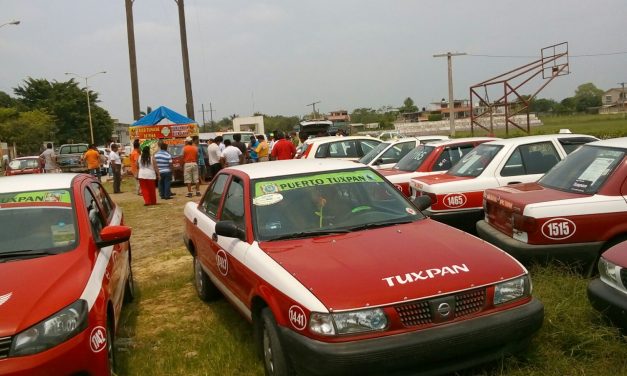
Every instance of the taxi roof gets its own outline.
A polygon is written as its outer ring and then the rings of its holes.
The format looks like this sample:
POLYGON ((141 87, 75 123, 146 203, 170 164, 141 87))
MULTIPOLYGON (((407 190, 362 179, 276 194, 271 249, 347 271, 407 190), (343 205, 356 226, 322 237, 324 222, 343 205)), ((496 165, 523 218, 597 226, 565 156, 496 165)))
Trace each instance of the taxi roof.
POLYGON ((444 145, 445 146, 460 143, 479 141, 496 141, 501 139, 494 137, 464 137, 466 138, 448 139, 431 141, 427 143, 427 145, 436 146, 440 146, 444 145))
POLYGON ((529 136, 515 137, 507 139, 502 139, 489 142, 487 144, 509 145, 514 144, 540 142, 549 140, 560 139, 564 139, 584 137, 590 137, 597 138, 591 135, 579 134, 551 134, 549 135, 535 135, 529 136))
POLYGON ((0 193, 7 193, 25 191, 37 191, 51 189, 66 189, 71 187, 72 181, 78 174, 72 173, 56 173, 52 174, 34 174, 10 176, 0 177, 0 193))
POLYGON ((306 173, 329 172, 327 171, 344 170, 358 168, 368 168, 365 166, 352 161, 328 159, 294 159, 288 160, 261 162, 229 167, 228 169, 238 170, 243 172, 248 175, 251 179, 256 179, 270 177, 276 177, 306 173))

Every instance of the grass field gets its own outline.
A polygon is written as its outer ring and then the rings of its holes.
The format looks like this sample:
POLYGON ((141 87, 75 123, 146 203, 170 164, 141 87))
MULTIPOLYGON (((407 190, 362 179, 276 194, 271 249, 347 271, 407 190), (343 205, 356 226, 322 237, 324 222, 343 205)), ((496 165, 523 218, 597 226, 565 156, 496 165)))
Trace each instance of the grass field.
MULTIPOLYGON (((540 116, 543 125, 539 126, 535 126, 531 128, 531 134, 549 134, 558 133, 560 129, 570 129, 572 133, 586 134, 595 136, 602 139, 627 136, 627 114, 613 114, 611 115, 593 115, 559 116, 540 116)), ((525 133, 511 126, 509 137, 525 136, 525 133)), ((495 131, 495 137, 506 137, 505 129, 499 129, 495 131)), ((472 134, 468 131, 456 132, 456 137, 467 137, 472 134)), ((486 133, 481 129, 477 129, 474 136, 482 136, 486 133)))
MULTIPOLYGON (((256 355, 253 343, 251 325, 224 299, 207 304, 197 297, 193 286, 192 259, 183 244, 183 207, 190 199, 184 198, 185 187, 175 187, 176 198, 149 208, 143 206, 142 198, 132 193, 131 181, 125 180, 123 184, 123 194, 112 196, 124 209, 126 223, 132 227, 133 268, 138 292, 136 301, 124 308, 117 340, 119 375, 263 375, 262 363, 256 355)), ((543 326, 524 353, 463 372, 458 375, 534 375, 627 375, 627 338, 621 335, 618 330, 607 324, 589 304, 586 295, 587 279, 560 265, 530 266, 535 294, 545 305, 545 318, 543 326)), ((544 130, 569 127, 572 131, 598 135, 618 133, 627 131, 627 120, 582 117, 575 119, 545 119, 544 130), (599 130, 596 134, 582 129, 599 130)), ((108 191, 112 192, 110 183, 106 183, 108 191)))

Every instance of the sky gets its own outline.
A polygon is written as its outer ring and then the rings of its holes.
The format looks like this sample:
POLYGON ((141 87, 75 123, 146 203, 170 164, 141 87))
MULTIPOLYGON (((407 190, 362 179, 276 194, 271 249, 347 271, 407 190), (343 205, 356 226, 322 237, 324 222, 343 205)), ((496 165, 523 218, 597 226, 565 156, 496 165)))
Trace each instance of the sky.
MULTIPOLYGON (((626 0, 529 0, 524 2, 505 0, 334 0, 298 1, 184 0, 195 118, 201 123, 205 105, 205 121, 210 119, 209 107, 211 102, 214 121, 235 114, 248 117, 257 111, 269 115, 302 116, 311 112, 310 103, 317 102, 316 110, 323 113, 342 109, 399 107, 408 96, 421 108, 448 97, 447 58, 434 58, 435 53, 458 52, 468 54, 452 58, 455 99, 469 99, 470 86, 539 59, 542 47, 568 42, 570 74, 554 79, 537 97, 559 100, 572 96, 579 85, 590 82, 603 90, 619 87, 618 83, 627 81, 627 38, 625 31, 626 0)), ((0 26, 0 90, 14 96, 13 90, 29 77, 61 82, 69 79, 65 71, 87 76, 100 71, 107 71, 88 79, 89 88, 99 94, 100 105, 122 123, 132 123, 133 117, 125 6, 125 0, 0 0, 0 25, 15 20, 21 24, 0 26)), ((141 111, 164 105, 185 115, 185 92, 177 7, 174 0, 134 0, 133 9, 141 111)), ((539 88, 537 84, 521 94, 529 94, 539 88)))

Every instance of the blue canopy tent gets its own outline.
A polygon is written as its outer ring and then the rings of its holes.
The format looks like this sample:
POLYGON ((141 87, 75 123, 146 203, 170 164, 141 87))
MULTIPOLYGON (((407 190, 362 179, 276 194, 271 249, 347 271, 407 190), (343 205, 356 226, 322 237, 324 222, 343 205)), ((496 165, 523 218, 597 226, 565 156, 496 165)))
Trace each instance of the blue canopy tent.
POLYGON ((199 130, 196 121, 180 114, 164 106, 161 106, 135 122, 129 127, 129 131, 131 139, 141 139, 145 140, 150 139, 154 140, 159 139, 169 139, 184 138, 190 136, 197 136, 199 130))

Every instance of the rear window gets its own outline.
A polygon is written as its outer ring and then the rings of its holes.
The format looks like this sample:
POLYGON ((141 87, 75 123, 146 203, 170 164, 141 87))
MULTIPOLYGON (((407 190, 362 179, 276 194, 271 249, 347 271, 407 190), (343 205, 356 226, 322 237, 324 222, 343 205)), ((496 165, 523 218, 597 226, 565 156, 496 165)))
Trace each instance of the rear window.
POLYGON ((40 167, 40 163, 39 159, 27 159, 19 160, 17 159, 10 162, 9 165, 10 168, 16 170, 31 169, 40 167))
POLYGON ((412 150, 402 158, 398 162, 394 167, 395 169, 403 171, 411 172, 416 171, 433 151, 435 147, 422 144, 412 150))
POLYGON ((483 171, 491 162, 502 147, 502 145, 495 145, 481 144, 465 156, 447 172, 449 174, 454 176, 475 177, 480 175, 483 171))
POLYGON ((603 184, 625 157, 625 151, 623 150, 592 146, 585 146, 570 155, 539 180, 539 184, 546 187, 568 192, 590 194, 594 194, 600 189, 603 184))
POLYGON ((65 145, 61 146, 59 150, 59 154, 73 154, 84 153, 87 151, 88 145, 84 144, 77 144, 73 145, 65 145))

